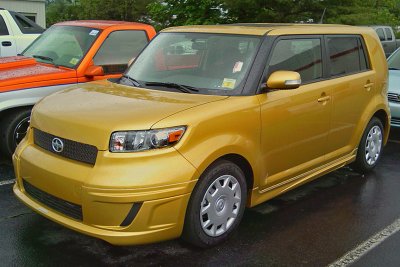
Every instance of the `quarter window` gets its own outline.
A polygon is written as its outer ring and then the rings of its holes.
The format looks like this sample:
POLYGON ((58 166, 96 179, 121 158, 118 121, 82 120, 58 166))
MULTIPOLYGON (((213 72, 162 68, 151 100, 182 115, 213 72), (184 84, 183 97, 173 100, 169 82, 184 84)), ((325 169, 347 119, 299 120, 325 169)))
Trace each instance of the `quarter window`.
POLYGON ((295 71, 300 73, 303 84, 322 78, 322 71, 321 40, 316 38, 314 39, 302 39, 280 40, 276 45, 273 51, 272 57, 269 64, 269 74, 279 70, 295 71))
POLYGON ((330 76, 340 76, 358 72, 363 71, 368 69, 367 61, 365 57, 365 53, 364 48, 359 37, 328 37, 328 47, 330 62, 330 76))
POLYGON ((94 64, 103 67, 106 74, 113 74, 120 73, 124 72, 127 67, 128 62, 133 58, 135 58, 146 45, 148 41, 146 33, 143 31, 116 31, 111 33, 103 44, 94 58, 94 64))
POLYGON ((0 14, 0 36, 9 35, 9 33, 6 25, 4 20, 2 16, 0 14))

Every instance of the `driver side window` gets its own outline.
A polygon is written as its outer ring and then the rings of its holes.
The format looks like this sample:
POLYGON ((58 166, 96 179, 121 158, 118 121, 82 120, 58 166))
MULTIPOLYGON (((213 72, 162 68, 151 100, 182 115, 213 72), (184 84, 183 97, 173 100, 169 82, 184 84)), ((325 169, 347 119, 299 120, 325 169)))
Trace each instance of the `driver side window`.
POLYGON ((110 34, 104 42, 97 53, 93 59, 95 65, 103 67, 105 74, 118 74, 122 73, 127 69, 128 63, 132 58, 137 57, 143 48, 147 45, 148 41, 147 35, 145 31, 137 30, 125 30, 123 31, 115 31, 110 34))
POLYGON ((279 70, 288 71, 294 71, 300 73, 302 81, 302 83, 309 83, 322 78, 322 60, 321 39, 317 38, 311 38, 307 39, 284 39, 277 42, 273 50, 268 69, 268 76, 272 73, 279 70))

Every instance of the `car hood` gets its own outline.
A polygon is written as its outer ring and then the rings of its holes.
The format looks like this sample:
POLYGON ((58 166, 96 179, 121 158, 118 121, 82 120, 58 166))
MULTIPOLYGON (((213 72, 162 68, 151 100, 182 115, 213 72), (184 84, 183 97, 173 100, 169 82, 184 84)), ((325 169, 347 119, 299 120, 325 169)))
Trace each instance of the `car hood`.
POLYGON ((400 94, 400 70, 389 70, 389 87, 388 91, 391 93, 393 93, 400 94))
POLYGON ((76 71, 72 69, 60 68, 47 64, 38 63, 35 59, 22 56, 16 56, 14 57, 8 57, 0 58, 0 92, 22 89, 32 87, 36 83, 41 82, 40 86, 53 85, 53 81, 56 79, 65 79, 76 78, 76 71))
POLYGON ((96 82, 78 85, 51 95, 41 100, 35 107, 32 114, 31 126, 56 136, 95 146, 100 150, 107 150, 112 132, 128 130, 148 130, 157 122, 171 115, 196 106, 227 98, 226 96, 204 95, 162 91, 131 87, 117 84, 104 80, 96 82))

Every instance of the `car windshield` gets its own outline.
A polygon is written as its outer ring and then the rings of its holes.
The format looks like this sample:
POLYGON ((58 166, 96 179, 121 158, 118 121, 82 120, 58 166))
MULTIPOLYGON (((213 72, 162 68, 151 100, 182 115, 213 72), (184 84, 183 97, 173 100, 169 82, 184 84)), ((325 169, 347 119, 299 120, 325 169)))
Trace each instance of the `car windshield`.
POLYGON ((47 30, 37 39, 22 53, 24 56, 33 57, 39 62, 47 63, 70 68, 76 68, 80 62, 92 45, 100 33, 100 30, 91 28, 74 26, 53 26, 47 30))
POLYGON ((143 87, 161 90, 178 90, 187 93, 192 93, 226 95, 235 95, 239 94, 243 88, 244 82, 259 46, 261 37, 242 35, 214 34, 202 33, 162 33, 157 36, 139 56, 131 67, 126 73, 125 77, 129 77, 131 81, 137 81, 133 85, 137 84, 143 87))
POLYGON ((394 70, 400 70, 400 50, 396 50, 390 57, 388 60, 388 65, 389 69, 394 70))

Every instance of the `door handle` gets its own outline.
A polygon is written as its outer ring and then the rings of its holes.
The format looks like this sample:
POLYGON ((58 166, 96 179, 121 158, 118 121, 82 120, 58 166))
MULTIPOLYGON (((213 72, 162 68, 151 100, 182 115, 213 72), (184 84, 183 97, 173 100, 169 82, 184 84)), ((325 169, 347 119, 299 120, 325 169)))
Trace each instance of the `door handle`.
POLYGON ((2 44, 2 46, 7 47, 12 46, 12 42, 10 41, 4 41, 0 44, 2 44))
POLYGON ((326 102, 330 100, 332 98, 329 96, 325 96, 318 99, 319 104, 320 103, 326 102))
POLYGON ((375 84, 373 83, 368 83, 364 85, 364 88, 368 90, 366 91, 370 91, 372 86, 375 84))

